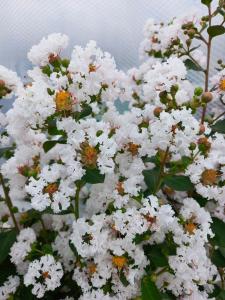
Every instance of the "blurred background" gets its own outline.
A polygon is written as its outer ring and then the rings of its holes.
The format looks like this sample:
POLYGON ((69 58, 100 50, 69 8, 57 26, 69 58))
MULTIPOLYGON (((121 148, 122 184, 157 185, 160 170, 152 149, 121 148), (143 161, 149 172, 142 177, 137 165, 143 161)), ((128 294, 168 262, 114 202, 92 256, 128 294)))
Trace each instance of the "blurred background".
MULTIPOLYGON (((1 64, 15 71, 21 76, 25 76, 27 71, 31 66, 27 58, 27 53, 33 44, 37 44, 42 37, 54 32, 66 33, 70 38, 70 44, 66 54, 70 54, 72 49, 75 44, 79 44, 83 46, 90 40, 96 40, 98 45, 104 50, 110 52, 116 61, 118 68, 126 70, 139 64, 138 48, 140 43, 143 38, 143 27, 146 21, 150 17, 160 21, 168 21, 172 18, 186 13, 194 8, 205 9, 200 0, 110 0, 21 0, 0 0, 0 64, 1 64)), ((224 54, 224 40, 219 39, 214 46, 213 53, 213 58, 214 62, 224 54)), ((189 74, 196 81, 201 80, 196 74, 189 74)), ((7 110, 11 103, 4 101, 5 105, 4 110, 7 110)))

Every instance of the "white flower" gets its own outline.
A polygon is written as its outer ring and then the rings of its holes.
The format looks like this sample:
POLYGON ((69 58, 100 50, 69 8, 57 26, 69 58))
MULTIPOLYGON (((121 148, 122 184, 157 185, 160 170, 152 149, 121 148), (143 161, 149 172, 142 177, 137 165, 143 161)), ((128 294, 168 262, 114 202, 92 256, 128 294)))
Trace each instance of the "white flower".
POLYGON ((38 45, 33 46, 30 50, 28 54, 28 58, 33 64, 41 66, 44 66, 49 63, 49 55, 53 55, 55 56, 60 55, 60 52, 67 47, 69 38, 66 35, 58 33, 49 34, 47 38, 43 38, 38 45))
POLYGON ((27 272, 24 277, 24 284, 27 286, 32 285, 32 293, 38 298, 42 298, 44 295, 46 291, 53 291, 58 287, 60 286, 60 281, 63 275, 63 272, 62 267, 60 263, 55 261, 54 257, 50 255, 45 255, 40 258, 40 260, 35 260, 29 264, 29 267, 27 272), (39 280, 42 279, 41 281, 39 280))
POLYGON ((11 258, 10 259, 15 265, 19 265, 22 264, 28 254, 31 250, 31 246, 36 240, 36 235, 33 229, 31 228, 24 228, 26 229, 22 229, 17 237, 17 242, 14 243, 10 250, 10 254, 11 258))
POLYGON ((6 300, 11 298, 10 296, 14 294, 16 291, 20 283, 20 280, 18 276, 9 276, 2 286, 0 286, 0 299, 2 300, 6 300))
MULTIPOLYGON (((7 92, 5 96, 3 97, 8 98, 10 98, 14 92, 17 96, 18 95, 23 92, 23 87, 22 83, 20 79, 17 75, 16 72, 14 72, 8 69, 1 65, 0 66, 0 80, 1 82, 0 87, 2 83, 7 89, 7 92)), ((0 97, 1 99, 1 94, 0 97)))

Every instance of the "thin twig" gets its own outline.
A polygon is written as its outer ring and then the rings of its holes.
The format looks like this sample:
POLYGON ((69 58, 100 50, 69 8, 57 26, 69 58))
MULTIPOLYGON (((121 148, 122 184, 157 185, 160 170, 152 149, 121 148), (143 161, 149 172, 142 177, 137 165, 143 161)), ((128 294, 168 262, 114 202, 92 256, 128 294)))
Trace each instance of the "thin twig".
POLYGON ((10 197, 8 191, 8 189, 5 184, 4 181, 3 175, 0 172, 0 182, 3 188, 3 190, 5 197, 5 201, 8 208, 13 222, 15 227, 16 231, 19 232, 19 227, 16 220, 13 210, 13 205, 10 197))
MULTIPOLYGON (((210 66, 211 48, 211 43, 212 39, 210 35, 208 36, 207 53, 207 65, 205 75, 205 92, 209 91, 208 90, 209 80, 209 70, 210 66)), ((207 108, 207 102, 204 107, 203 107, 201 119, 201 124, 205 123, 204 122, 206 112, 207 108)), ((211 10, 211 6, 210 3, 208 7, 209 19, 209 26, 211 26, 211 21, 212 17, 211 10)))

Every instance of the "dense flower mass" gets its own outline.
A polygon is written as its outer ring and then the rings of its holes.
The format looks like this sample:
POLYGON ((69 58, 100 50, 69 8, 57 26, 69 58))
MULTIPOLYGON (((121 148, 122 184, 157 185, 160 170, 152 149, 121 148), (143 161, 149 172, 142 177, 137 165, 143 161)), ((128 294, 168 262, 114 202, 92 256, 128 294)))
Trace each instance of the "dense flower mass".
POLYGON ((209 13, 203 17, 197 12, 174 19, 167 24, 157 23, 152 19, 147 22, 144 31, 145 38, 140 47, 141 55, 144 61, 139 68, 133 68, 126 73, 118 69, 112 56, 98 48, 96 42, 90 41, 86 47, 75 46, 70 59, 64 58, 62 52, 68 44, 68 36, 54 33, 43 39, 29 51, 28 57, 34 66, 28 73, 29 81, 23 84, 14 72, 0 66, 0 100, 15 96, 13 106, 6 114, 0 112, 0 139, 2 162, 0 173, 0 241, 3 246, 0 250, 0 299, 27 299, 104 300, 138 300, 183 299, 187 300, 224 299, 225 267, 225 155, 225 123, 223 106, 216 114, 210 112, 210 101, 224 104, 225 84, 225 64, 219 59, 216 73, 212 76, 209 68, 212 39, 224 32, 225 3, 221 0, 214 8, 210 0, 202 1, 209 13), (201 87, 188 80, 189 68, 205 74, 205 86, 201 87), (126 102, 128 109, 121 114, 118 106, 119 101, 126 102))

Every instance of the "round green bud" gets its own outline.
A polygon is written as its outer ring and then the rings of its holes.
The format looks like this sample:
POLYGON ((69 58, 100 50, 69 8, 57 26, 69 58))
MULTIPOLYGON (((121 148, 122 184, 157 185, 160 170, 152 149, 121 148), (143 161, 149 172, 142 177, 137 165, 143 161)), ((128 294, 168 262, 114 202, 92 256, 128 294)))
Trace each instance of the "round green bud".
POLYGON ((203 92, 203 89, 200 87, 196 87, 194 91, 194 93, 196 96, 200 96, 203 92))

